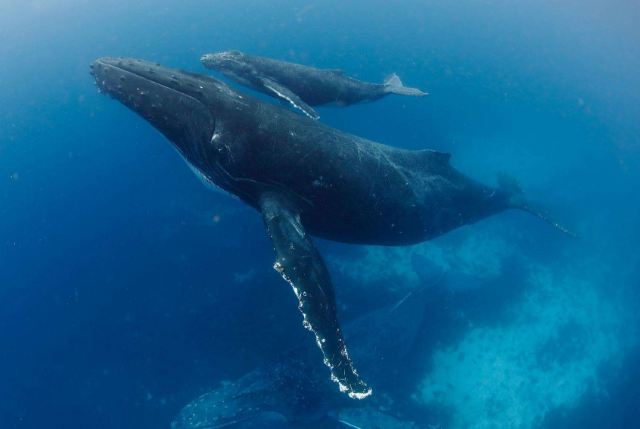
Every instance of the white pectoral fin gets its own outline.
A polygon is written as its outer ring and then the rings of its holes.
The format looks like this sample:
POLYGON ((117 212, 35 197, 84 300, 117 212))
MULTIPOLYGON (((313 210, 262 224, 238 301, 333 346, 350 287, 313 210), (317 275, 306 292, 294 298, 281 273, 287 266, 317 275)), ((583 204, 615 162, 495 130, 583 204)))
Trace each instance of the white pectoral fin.
POLYGON ((339 384, 340 390, 347 393, 353 398, 361 399, 371 395, 371 390, 361 379, 355 370, 348 354, 337 316, 337 312, 332 282, 327 268, 320 254, 306 232, 295 207, 283 196, 273 192, 267 192, 260 197, 260 207, 264 222, 276 253, 276 260, 274 267, 292 287, 299 301, 299 308, 303 315, 303 325, 315 334, 316 341, 324 356, 324 363, 331 369, 331 379, 339 384))
POLYGON ((263 83, 266 88, 273 92, 276 97, 289 103, 295 108, 300 110, 312 119, 316 120, 319 119, 319 115, 298 96, 286 87, 270 79, 263 79, 263 83))

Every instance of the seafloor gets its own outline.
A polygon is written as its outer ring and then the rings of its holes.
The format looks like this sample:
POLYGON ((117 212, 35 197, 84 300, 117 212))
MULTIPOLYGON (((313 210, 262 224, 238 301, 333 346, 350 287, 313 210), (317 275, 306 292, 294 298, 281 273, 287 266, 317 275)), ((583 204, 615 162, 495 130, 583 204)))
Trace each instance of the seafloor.
POLYGON ((424 340, 433 342, 425 350, 423 370, 411 397, 418 406, 424 406, 437 422, 453 429, 535 428, 540 426, 551 413, 569 413, 585 399, 607 395, 607 384, 620 376, 619 371, 625 357, 638 343, 637 318, 626 301, 630 285, 624 280, 627 273, 617 273, 606 262, 612 256, 595 253, 589 258, 582 256, 589 239, 571 249, 563 249, 550 258, 529 250, 527 235, 511 222, 492 219, 476 226, 464 228, 448 237, 412 247, 397 248, 366 247, 356 259, 347 259, 342 255, 328 258, 331 268, 352 280, 351 287, 375 287, 381 284, 404 291, 418 290, 423 286, 411 265, 412 251, 424 255, 445 267, 452 267, 486 279, 480 291, 443 291, 441 308, 434 309, 427 328, 451 333, 454 325, 456 335, 432 337, 424 340))

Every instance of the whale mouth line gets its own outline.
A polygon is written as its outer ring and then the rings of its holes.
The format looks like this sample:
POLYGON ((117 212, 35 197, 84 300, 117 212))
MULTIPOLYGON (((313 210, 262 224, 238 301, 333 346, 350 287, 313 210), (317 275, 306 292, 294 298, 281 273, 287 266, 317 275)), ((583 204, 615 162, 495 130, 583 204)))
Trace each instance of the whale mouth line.
MULTIPOLYGON (((102 58, 94 62, 104 67, 110 67, 124 73, 126 73, 157 85, 161 87, 178 93, 182 95, 190 98, 204 105, 204 103, 191 95, 185 92, 175 88, 172 88, 148 76, 141 75, 135 71, 129 70, 118 65, 106 62, 102 58)), ((95 80, 98 81, 97 75, 95 80)), ((101 86, 105 86, 104 84, 101 86)))

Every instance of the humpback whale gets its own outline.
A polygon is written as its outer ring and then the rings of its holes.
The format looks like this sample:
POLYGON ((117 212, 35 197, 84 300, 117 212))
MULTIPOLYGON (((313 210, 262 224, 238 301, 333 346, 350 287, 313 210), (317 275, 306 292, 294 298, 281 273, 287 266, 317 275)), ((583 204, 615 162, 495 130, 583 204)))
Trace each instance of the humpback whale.
MULTIPOLYGON (((357 427, 370 428, 372 422, 385 429, 398 428, 414 428, 413 423, 396 420, 387 413, 381 412, 379 408, 399 410, 399 402, 405 399, 406 388, 397 388, 399 378, 411 377, 408 361, 415 362, 422 358, 415 353, 415 344, 431 299, 431 290, 411 292, 399 302, 374 311, 358 318, 344 327, 345 337, 360 367, 366 371, 369 382, 386 394, 377 397, 378 407, 372 408, 363 416, 353 415, 354 402, 335 391, 325 374, 312 364, 315 350, 309 345, 297 346, 264 363, 238 380, 200 396, 184 407, 171 425, 172 429, 270 427, 335 428, 357 427), (398 372, 389 373, 389 366, 397 368, 398 372)), ((357 404, 357 411, 362 408, 357 404)))
POLYGON ((526 200, 520 189, 511 190, 486 186, 462 174, 449 164, 449 154, 428 150, 411 151, 383 145, 342 132, 275 105, 249 96, 210 76, 166 67, 142 59, 105 58, 91 62, 91 72, 100 91, 117 100, 144 119, 164 135, 204 183, 228 193, 260 212, 276 253, 274 267, 293 288, 303 315, 303 325, 314 333, 333 381, 352 398, 364 399, 372 392, 356 371, 349 356, 338 320, 334 292, 329 272, 310 236, 353 244, 408 245, 425 241, 509 209, 521 209, 538 215, 566 232, 563 228, 526 200))
POLYGON ((342 107, 354 104, 376 101, 390 94, 396 94, 421 97, 428 95, 416 89, 404 87, 397 75, 393 74, 387 78, 383 84, 367 83, 344 75, 343 70, 331 69, 318 69, 297 64, 244 54, 238 51, 227 51, 203 56, 201 60, 206 69, 218 71, 226 77, 239 84, 279 99, 284 104, 300 110, 313 119, 319 119, 319 115, 309 106, 332 104, 342 107))

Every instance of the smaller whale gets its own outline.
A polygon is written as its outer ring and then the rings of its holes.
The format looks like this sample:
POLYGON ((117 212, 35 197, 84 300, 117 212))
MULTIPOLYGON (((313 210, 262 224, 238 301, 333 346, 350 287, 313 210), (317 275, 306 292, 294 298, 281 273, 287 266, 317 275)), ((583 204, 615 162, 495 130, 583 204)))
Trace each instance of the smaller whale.
POLYGON ((340 107, 375 101, 392 94, 421 97, 428 95, 420 90, 403 86, 398 76, 393 74, 386 78, 383 84, 369 83, 345 76, 343 70, 329 69, 318 69, 297 64, 246 54, 234 50, 202 56, 201 61, 206 69, 217 71, 234 82, 276 98, 286 105, 290 105, 304 113, 311 118, 316 120, 320 117, 311 106, 335 104, 340 107))

